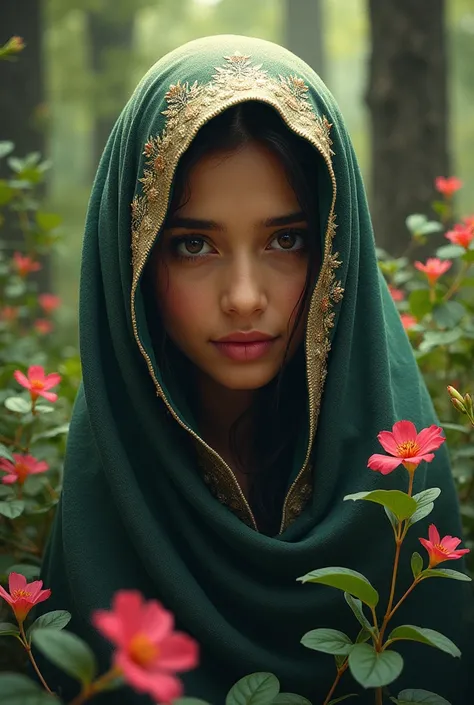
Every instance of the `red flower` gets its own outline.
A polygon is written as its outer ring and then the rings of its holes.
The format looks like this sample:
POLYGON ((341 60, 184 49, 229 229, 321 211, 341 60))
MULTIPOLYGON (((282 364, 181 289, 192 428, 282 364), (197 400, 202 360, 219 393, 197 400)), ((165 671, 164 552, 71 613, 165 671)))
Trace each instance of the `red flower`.
POLYGON ((459 178, 455 177, 440 177, 442 176, 436 178, 435 183, 436 190, 449 199, 457 191, 462 187, 463 183, 459 178))
POLYGON ((34 403, 40 395, 49 401, 54 402, 58 399, 58 394, 47 391, 61 382, 61 376, 56 373, 52 373, 45 376, 45 371, 43 367, 39 366, 31 366, 28 370, 27 378, 21 371, 17 370, 13 374, 18 383, 30 391, 31 398, 34 403))
POLYGON ((369 458, 368 467, 385 475, 390 473, 402 463, 407 470, 412 471, 424 460, 431 463, 435 455, 430 451, 438 449, 446 439, 441 434, 442 429, 434 424, 418 433, 414 424, 410 421, 403 420, 394 424, 392 432, 386 431, 380 432, 377 437, 382 446, 391 457, 379 454, 374 454, 369 458))
POLYGON ((449 260, 443 261, 437 258, 428 258, 425 264, 418 261, 414 263, 415 268, 426 274, 430 286, 434 286, 440 276, 450 269, 453 263, 449 260))
POLYGON ((16 269, 19 275, 25 278, 29 273, 39 271, 42 267, 42 265, 28 256, 22 256, 20 252, 15 252, 13 257, 16 269))
POLYGON ((47 319, 37 319, 34 323, 34 327, 36 332, 41 335, 46 335, 52 332, 54 329, 53 323, 47 319))
POLYGON ((388 286, 389 290, 392 297, 395 302, 403 301, 405 296, 403 291, 394 287, 390 285, 388 286))
POLYGON ((447 232, 445 236, 448 240, 450 240, 453 244, 461 246, 467 250, 469 248, 470 244, 474 238, 474 222, 472 226, 460 224, 456 224, 452 230, 447 232))
POLYGON ((61 304, 61 298, 53 294, 47 293, 43 293, 38 296, 38 300, 40 305, 46 313, 50 313, 57 309, 61 304))
POLYGON ((429 540, 420 537, 419 540, 428 552, 429 558, 429 568, 432 568, 441 563, 447 560, 455 560, 470 552, 469 549, 456 549, 461 542, 461 539, 447 535, 440 541, 440 535, 435 525, 431 524, 429 528, 429 540))
POLYGON ((28 584, 25 577, 19 573, 12 572, 9 576, 9 590, 10 594, 6 592, 4 588, 0 586, 0 596, 4 598, 11 606, 17 620, 21 624, 24 620, 33 606, 48 599, 51 594, 51 590, 42 590, 43 582, 39 580, 28 584))
POLYGON ((4 458, 0 458, 0 470, 9 473, 1 478, 2 484, 12 484, 18 482, 19 485, 23 485, 28 476, 32 474, 36 474, 47 471, 49 466, 43 461, 39 461, 31 455, 24 455, 13 453, 14 463, 4 458))
POLYGON ((4 306, 0 311, 0 320, 8 321, 12 322, 17 320, 19 315, 19 311, 20 311, 19 307, 9 306, 4 306))
POLYGON ((93 613, 92 622, 100 632, 117 646, 113 659, 115 667, 121 671, 125 680, 137 691, 147 693, 156 701, 163 703, 169 703, 182 695, 183 689, 181 681, 175 676, 176 672, 192 669, 198 664, 198 644, 189 636, 180 632, 174 632, 174 616, 155 600, 145 602, 141 594, 137 591, 120 590, 114 595, 112 611, 98 610, 93 613))
POLYGON ((463 221, 467 227, 473 229, 474 231, 474 215, 472 216, 465 217, 464 216, 463 221))
POLYGON ((401 321, 403 326, 405 330, 409 330, 414 326, 416 325, 418 321, 415 317, 410 314, 400 314, 401 321))

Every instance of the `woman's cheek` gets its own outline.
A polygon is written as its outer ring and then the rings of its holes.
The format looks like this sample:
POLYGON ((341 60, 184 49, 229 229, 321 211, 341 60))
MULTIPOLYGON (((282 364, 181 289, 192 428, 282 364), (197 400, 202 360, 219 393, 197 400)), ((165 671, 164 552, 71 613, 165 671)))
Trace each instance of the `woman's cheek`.
POLYGON ((169 332, 175 332, 179 334, 195 328, 209 307, 208 297, 195 285, 188 281, 182 280, 180 278, 172 280, 171 275, 167 288, 160 293, 160 306, 166 327, 169 332))

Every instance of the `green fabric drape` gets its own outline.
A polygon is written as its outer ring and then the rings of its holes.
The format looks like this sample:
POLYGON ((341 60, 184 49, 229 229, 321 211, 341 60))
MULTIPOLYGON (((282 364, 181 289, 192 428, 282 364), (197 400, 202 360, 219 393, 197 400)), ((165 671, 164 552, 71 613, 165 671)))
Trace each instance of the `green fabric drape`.
MULTIPOLYGON (((137 588, 148 598, 158 599, 176 615, 176 627, 194 636, 202 647, 200 668, 182 675, 187 694, 220 703, 234 681, 253 671, 272 671, 279 677, 283 690, 304 694, 316 705, 322 703, 336 674, 332 657, 305 649, 299 642, 306 631, 327 625, 357 635, 357 625, 339 590, 315 585, 301 585, 295 579, 312 569, 336 564, 362 571, 380 591, 385 605, 394 550, 392 532, 381 508, 364 503, 342 502, 345 494, 368 489, 407 489, 407 477, 401 468, 386 478, 367 469, 367 457, 380 450, 376 434, 401 419, 411 419, 419 429, 438 422, 397 312, 377 265, 371 223, 357 160, 339 110, 326 87, 306 64, 283 48, 261 40, 233 35, 196 40, 162 58, 144 77, 118 119, 103 154, 92 191, 85 231, 81 274, 80 337, 83 379, 75 404, 68 442, 63 490, 40 577, 53 594, 40 610, 67 609, 74 615, 69 627, 92 645, 104 671, 110 663, 111 646, 88 625, 92 610, 110 607, 111 597, 119 588, 137 588), (284 529, 275 537, 264 536, 211 493, 190 450, 189 434, 175 417, 181 415, 172 396, 161 399, 152 376, 161 384, 143 313, 141 273, 166 209, 173 173, 179 157, 177 128, 208 119, 237 101, 263 99, 279 110, 289 127, 314 143, 321 153, 315 153, 323 236, 327 279, 317 285, 306 338, 307 366, 315 400, 309 500, 299 511, 290 512, 284 529), (158 140, 168 124, 172 144, 158 140), (336 185, 333 223, 331 214, 336 185)), ((469 584, 433 578, 418 588, 400 611, 400 622, 438 629, 465 649, 472 615, 469 584)), ((460 660, 419 644, 399 647, 405 659, 405 672, 390 688, 393 695, 404 687, 425 688, 445 696, 455 705, 466 703, 467 651, 460 660)), ((422 550, 416 536, 426 536, 430 520, 445 534, 461 535, 458 505, 445 448, 439 449, 433 462, 417 469, 414 491, 440 486, 442 493, 431 516, 411 531, 402 560, 399 590, 411 584, 410 551, 422 550)), ((152 700, 128 690, 99 698, 97 703, 146 704, 152 700)), ((69 696, 75 685, 40 658, 51 685, 60 685, 69 696)), ((347 675, 338 694, 359 690, 347 675)), ((363 693, 357 702, 373 702, 373 694, 363 693)), ((192 138, 192 130, 179 138, 184 144, 192 138)))

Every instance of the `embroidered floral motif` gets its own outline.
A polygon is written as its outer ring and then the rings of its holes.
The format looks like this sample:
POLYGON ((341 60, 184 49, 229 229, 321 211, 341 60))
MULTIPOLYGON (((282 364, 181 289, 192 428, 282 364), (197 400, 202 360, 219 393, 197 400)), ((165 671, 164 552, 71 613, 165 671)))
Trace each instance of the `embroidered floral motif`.
POLYGON ((143 148, 145 160, 143 175, 139 180, 142 192, 135 197, 132 203, 132 235, 131 240, 133 277, 131 303, 134 334, 157 390, 177 422, 183 425, 205 452, 207 467, 211 467, 212 478, 209 483, 215 496, 250 526, 256 526, 252 513, 229 467, 190 429, 177 416, 158 382, 151 360, 139 337, 135 309, 135 299, 141 274, 167 212, 169 195, 178 161, 202 126, 225 109, 242 101, 257 100, 273 106, 290 128, 307 140, 320 152, 325 161, 333 186, 333 200, 327 226, 323 260, 317 284, 312 296, 308 315, 306 348, 309 403, 309 431, 310 443, 304 463, 288 493, 284 505, 280 532, 287 528, 301 512, 311 496, 312 482, 309 458, 318 420, 323 387, 326 376, 326 362, 330 347, 330 332, 336 322, 332 305, 341 301, 343 294, 341 282, 336 282, 335 271, 341 264, 336 253, 331 252, 336 228, 334 210, 336 184, 333 170, 330 131, 331 125, 325 117, 317 114, 310 100, 309 88, 301 77, 293 75, 274 78, 259 64, 253 64, 250 56, 236 52, 232 55, 224 57, 225 65, 215 68, 212 80, 205 84, 182 82, 171 85, 166 93, 165 124, 161 134, 149 137, 143 148))

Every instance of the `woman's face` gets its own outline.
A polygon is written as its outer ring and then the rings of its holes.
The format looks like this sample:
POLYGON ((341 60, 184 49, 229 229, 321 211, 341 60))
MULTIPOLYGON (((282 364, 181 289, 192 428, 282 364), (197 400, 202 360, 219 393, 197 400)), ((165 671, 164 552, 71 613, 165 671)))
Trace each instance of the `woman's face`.
MULTIPOLYGON (((190 172, 190 198, 167 222, 156 252, 157 292, 159 309, 167 334, 202 374, 228 389, 253 390, 268 384, 278 373, 282 365, 300 300, 305 286, 308 263, 307 247, 308 225, 281 163, 271 151, 259 143, 252 143, 234 152, 215 154, 202 158, 190 172)), ((288 358, 295 352, 303 337, 304 322, 301 320, 291 342, 288 358)))

